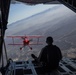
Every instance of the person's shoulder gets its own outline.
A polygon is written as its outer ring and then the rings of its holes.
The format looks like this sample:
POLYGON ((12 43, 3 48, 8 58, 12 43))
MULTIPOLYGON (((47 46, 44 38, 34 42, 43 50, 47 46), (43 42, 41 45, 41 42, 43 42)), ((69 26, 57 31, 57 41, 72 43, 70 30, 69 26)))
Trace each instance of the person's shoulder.
POLYGON ((54 45, 52 46, 55 48, 60 49, 58 46, 54 45))
POLYGON ((47 45, 45 46, 43 47, 45 48, 49 46, 47 45))
POLYGON ((53 45, 53 47, 58 47, 55 45, 53 45))
POLYGON ((46 46, 41 49, 45 49, 49 46, 47 44, 46 46))

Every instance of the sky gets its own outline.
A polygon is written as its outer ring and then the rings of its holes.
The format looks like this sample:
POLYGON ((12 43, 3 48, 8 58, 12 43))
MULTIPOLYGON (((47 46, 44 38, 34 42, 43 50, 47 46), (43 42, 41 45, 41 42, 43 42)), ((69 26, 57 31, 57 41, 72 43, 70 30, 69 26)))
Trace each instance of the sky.
POLYGON ((50 8, 54 8, 53 7, 58 5, 53 4, 52 5, 50 4, 42 5, 44 4, 32 5, 33 6, 24 4, 22 3, 18 3, 20 4, 11 4, 10 7, 9 16, 8 21, 8 25, 10 25, 10 24, 22 19, 29 17, 33 15, 41 12, 50 8))

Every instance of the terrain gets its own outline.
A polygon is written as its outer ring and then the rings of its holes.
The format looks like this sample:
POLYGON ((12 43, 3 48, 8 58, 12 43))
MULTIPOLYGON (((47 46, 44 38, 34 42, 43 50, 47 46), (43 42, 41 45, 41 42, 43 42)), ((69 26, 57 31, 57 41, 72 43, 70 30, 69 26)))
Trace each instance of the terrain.
MULTIPOLYGON (((58 46, 61 50, 63 55, 63 57, 76 58, 76 13, 75 13, 63 5, 60 5, 56 6, 52 8, 46 10, 37 14, 31 16, 22 20, 16 22, 9 25, 7 31, 6 29, 5 42, 6 40, 6 45, 8 56, 8 57, 13 59, 14 60, 27 60, 32 59, 31 56, 32 53, 38 56, 41 50, 46 44, 45 42, 46 38, 46 37, 51 36, 52 36, 54 40, 54 44, 58 46), (12 42, 12 40, 6 37, 6 36, 10 35, 42 35, 45 37, 39 39, 41 40, 39 41, 43 42, 43 45, 38 45, 32 46, 33 50, 31 50, 27 47, 26 46, 24 50, 19 50, 20 46, 10 46, 7 44, 12 42)), ((15 42, 17 42, 22 39, 15 39, 15 42)))

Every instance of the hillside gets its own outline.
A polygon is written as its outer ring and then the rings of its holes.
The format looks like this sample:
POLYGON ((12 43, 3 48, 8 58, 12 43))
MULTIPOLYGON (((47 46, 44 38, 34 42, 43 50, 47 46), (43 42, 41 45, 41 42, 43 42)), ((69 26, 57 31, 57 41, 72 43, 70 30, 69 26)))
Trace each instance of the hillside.
MULTIPOLYGON (((26 19, 24 19, 13 24, 9 26, 8 27, 7 32, 6 30, 6 35, 26 35, 24 34, 28 35, 26 34, 33 35, 42 35, 45 37, 40 40, 44 43, 44 44, 40 46, 33 46, 33 50, 31 51, 26 49, 29 49, 27 48, 21 52, 20 50, 19 52, 19 46, 15 46, 13 49, 13 46, 7 46, 8 52, 10 57, 11 57, 16 60, 16 59, 19 60, 22 58, 23 59, 24 59, 28 56, 30 58, 31 58, 30 55, 31 53, 35 53, 37 55, 39 54, 40 50, 45 44, 45 38, 48 36, 52 36, 54 39, 54 44, 55 44, 60 47, 61 50, 63 54, 63 56, 74 57, 72 58, 76 57, 76 56, 75 52, 76 54, 75 48, 76 50, 76 34, 75 36, 76 32, 76 13, 75 13, 69 9, 62 5, 59 5, 59 6, 52 8, 54 9, 49 9, 45 11, 38 14, 36 14, 26 19), (14 52, 13 50, 14 48, 14 52)), ((9 43, 9 39, 6 39, 6 43, 9 43)))

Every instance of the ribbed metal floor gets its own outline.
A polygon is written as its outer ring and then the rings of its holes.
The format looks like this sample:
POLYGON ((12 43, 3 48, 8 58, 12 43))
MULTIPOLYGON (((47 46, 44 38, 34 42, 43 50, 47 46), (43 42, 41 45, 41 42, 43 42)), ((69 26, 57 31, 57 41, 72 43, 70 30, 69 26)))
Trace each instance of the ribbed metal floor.
MULTIPOLYGON (((18 61, 14 62, 11 62, 11 63, 6 73, 6 75, 44 75, 45 72, 43 71, 41 71, 41 67, 37 66, 39 65, 35 65, 30 61, 18 61)), ((76 59, 73 59, 63 58, 61 62, 60 61, 60 65, 57 71, 51 72, 50 75, 76 75, 76 59)), ((48 75, 48 74, 47 73, 47 75, 48 75)))

